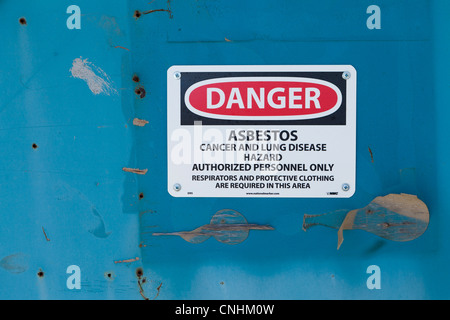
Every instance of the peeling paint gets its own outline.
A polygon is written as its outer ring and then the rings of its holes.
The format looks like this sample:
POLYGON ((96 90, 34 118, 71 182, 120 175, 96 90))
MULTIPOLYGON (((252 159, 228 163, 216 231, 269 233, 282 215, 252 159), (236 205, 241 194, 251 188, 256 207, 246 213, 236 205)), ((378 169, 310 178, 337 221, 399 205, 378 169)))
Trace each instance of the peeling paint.
POLYGON ((218 241, 224 243, 234 245, 243 242, 248 236, 250 230, 274 230, 274 228, 268 225, 248 224, 246 219, 241 214, 234 210, 225 209, 216 213, 212 218, 210 224, 204 225, 191 231, 186 231, 167 233, 153 233, 152 236, 163 236, 167 235, 172 236, 178 236, 191 243, 200 243, 205 241, 212 236, 218 241))
POLYGON ((73 60, 72 67, 70 70, 71 73, 74 78, 78 78, 83 80, 87 83, 90 90, 95 94, 107 94, 105 95, 117 94, 117 90, 113 87, 110 79, 108 75, 100 68, 88 61, 88 59, 84 59, 84 61, 81 57, 73 60))
POLYGON ((415 239, 422 235, 427 229, 429 221, 429 212, 427 207, 424 202, 417 198, 417 196, 402 193, 376 197, 373 201, 363 208, 352 210, 338 210, 334 212, 316 215, 304 215, 303 226, 304 231, 313 226, 320 225, 338 229, 338 250, 344 240, 343 235, 343 230, 363 230, 369 232, 386 239, 396 241, 410 241, 415 239))

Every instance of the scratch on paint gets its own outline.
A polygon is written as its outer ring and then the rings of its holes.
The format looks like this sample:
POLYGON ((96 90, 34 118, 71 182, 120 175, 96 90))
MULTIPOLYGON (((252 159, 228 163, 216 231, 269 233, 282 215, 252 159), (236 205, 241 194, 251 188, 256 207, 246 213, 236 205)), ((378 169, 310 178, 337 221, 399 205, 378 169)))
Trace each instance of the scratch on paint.
POLYGON ((137 257, 135 258, 128 259, 122 260, 118 260, 114 261, 115 264, 120 263, 127 263, 134 262, 139 260, 139 257, 137 257))
POLYGON ((46 233, 43 227, 42 228, 43 232, 45 237, 47 241, 50 241, 50 239, 48 238, 46 233))
POLYGON ((123 167, 122 170, 126 172, 128 172, 144 175, 147 173, 148 169, 143 169, 129 168, 123 167))
POLYGON ((87 83, 90 90, 95 94, 107 94, 105 95, 117 94, 117 90, 112 87, 111 81, 107 74, 100 68, 88 61, 88 59, 84 59, 84 61, 81 57, 73 60, 72 67, 70 70, 71 73, 74 78, 78 78, 83 80, 87 83))

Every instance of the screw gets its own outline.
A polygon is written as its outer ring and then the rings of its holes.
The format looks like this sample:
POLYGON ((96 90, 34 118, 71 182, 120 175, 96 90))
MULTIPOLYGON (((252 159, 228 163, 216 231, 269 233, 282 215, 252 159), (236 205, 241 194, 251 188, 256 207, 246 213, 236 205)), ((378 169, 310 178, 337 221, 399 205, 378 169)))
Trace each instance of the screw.
POLYGON ((178 192, 179 191, 181 190, 181 185, 178 183, 177 183, 173 185, 173 189, 178 192))
POLYGON ((342 184, 342 190, 344 191, 348 191, 350 189, 350 185, 346 183, 342 184))
POLYGON ((351 77, 351 73, 348 71, 344 71, 342 75, 342 78, 346 80, 347 80, 351 77))
POLYGON ((181 73, 177 71, 178 72, 174 72, 174 74, 173 74, 175 79, 179 80, 181 77, 181 73))

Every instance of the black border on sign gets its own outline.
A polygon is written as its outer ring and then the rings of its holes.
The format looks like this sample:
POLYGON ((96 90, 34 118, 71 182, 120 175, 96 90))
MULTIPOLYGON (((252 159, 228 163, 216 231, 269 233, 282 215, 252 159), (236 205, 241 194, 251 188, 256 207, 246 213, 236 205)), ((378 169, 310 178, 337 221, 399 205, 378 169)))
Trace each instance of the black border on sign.
POLYGON ((346 125, 347 87, 347 81, 342 78, 342 71, 298 72, 286 72, 281 72, 181 72, 181 102, 180 106, 181 110, 181 114, 180 125, 194 125, 194 122, 201 121, 203 125, 253 125, 265 125, 263 126, 273 125, 346 125), (189 87, 198 82, 210 79, 219 78, 226 78, 229 77, 302 77, 322 80, 327 81, 337 86, 342 94, 342 103, 340 108, 334 113, 324 117, 314 119, 296 120, 222 120, 203 117, 192 112, 188 109, 184 101, 185 94, 189 87))

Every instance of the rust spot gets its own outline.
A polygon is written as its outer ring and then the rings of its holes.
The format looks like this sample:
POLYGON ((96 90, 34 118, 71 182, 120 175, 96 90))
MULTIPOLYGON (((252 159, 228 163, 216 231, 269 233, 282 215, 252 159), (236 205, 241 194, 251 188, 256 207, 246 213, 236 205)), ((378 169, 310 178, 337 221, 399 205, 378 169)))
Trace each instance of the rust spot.
POLYGON ((373 153, 371 149, 370 148, 369 146, 368 148, 370 155, 372 164, 374 162, 373 153))
POLYGON ((142 127, 149 123, 147 120, 140 119, 136 118, 134 118, 133 123, 133 125, 140 126, 142 127))
POLYGON ((136 10, 133 16, 134 17, 137 19, 142 15, 140 11, 136 10))
POLYGON ((220 285, 224 285, 224 282, 222 281, 221 280, 220 285))
POLYGON ((146 247, 148 246, 142 242, 139 244, 139 248, 146 247))
POLYGON ((135 74, 134 76, 133 74, 132 80, 135 82, 139 82, 140 80, 140 78, 135 74))
POLYGON ((43 273, 42 269, 39 269, 38 273, 37 274, 38 277, 43 278, 44 276, 44 271, 43 273))
POLYGON ((144 198, 144 194, 141 192, 139 195, 139 199, 143 199, 144 198))
POLYGON ((38 147, 36 143, 33 143, 32 146, 33 149, 37 149, 38 147))
POLYGON ((129 168, 123 167, 122 170, 126 172, 128 172, 144 175, 147 173, 148 169, 143 169, 129 168))
POLYGON ((144 268, 140 267, 136 269, 136 276, 140 279, 142 277, 144 272, 143 273, 143 269, 144 268))
POLYGON ((146 94, 146 92, 144 88, 140 86, 136 88, 135 88, 134 92, 141 98, 144 98, 146 94))
POLYGON ((22 16, 19 20, 19 23, 22 25, 27 25, 27 22, 25 18, 23 17, 22 16))

